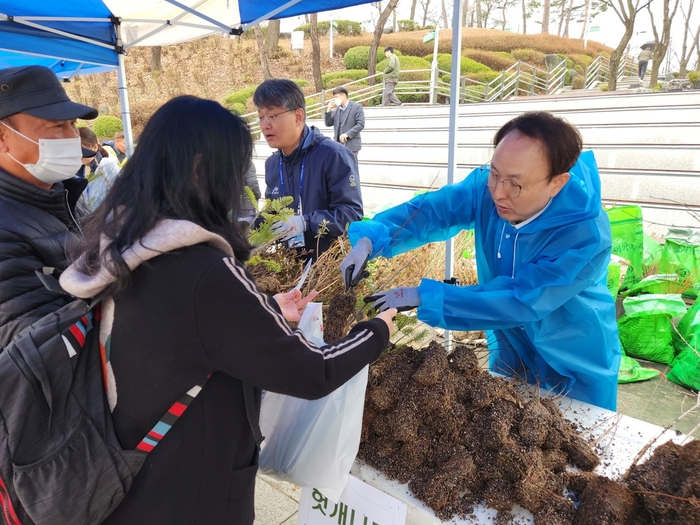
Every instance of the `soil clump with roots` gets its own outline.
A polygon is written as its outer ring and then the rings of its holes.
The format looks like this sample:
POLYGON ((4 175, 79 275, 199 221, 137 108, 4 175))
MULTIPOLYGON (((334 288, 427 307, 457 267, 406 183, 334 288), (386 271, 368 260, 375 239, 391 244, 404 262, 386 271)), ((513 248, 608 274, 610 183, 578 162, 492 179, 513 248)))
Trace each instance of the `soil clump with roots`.
POLYGON ((414 496, 430 507, 442 521, 473 515, 475 505, 481 502, 498 511, 496 523, 504 524, 513 522, 513 508, 516 504, 531 511, 537 525, 585 525, 700 524, 700 441, 693 441, 683 447, 672 443, 660 446, 646 463, 632 467, 624 483, 614 481, 591 472, 601 462, 597 454, 550 398, 539 398, 518 389, 514 383, 491 375, 480 367, 473 348, 458 344, 449 356, 440 344, 433 342, 422 351, 406 347, 387 353, 370 367, 359 457, 391 479, 407 484, 414 496))

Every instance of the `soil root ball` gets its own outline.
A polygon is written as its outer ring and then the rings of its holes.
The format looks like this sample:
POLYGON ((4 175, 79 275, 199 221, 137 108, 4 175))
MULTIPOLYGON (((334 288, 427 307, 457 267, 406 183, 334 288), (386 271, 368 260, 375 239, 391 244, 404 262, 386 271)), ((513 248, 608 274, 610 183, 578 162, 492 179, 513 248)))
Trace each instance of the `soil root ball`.
POLYGON ((571 501, 563 497, 566 479, 564 473, 572 457, 583 467, 592 468, 598 460, 588 445, 563 418, 560 410, 548 399, 535 400, 516 389, 513 384, 479 369, 473 348, 458 345, 448 357, 441 346, 433 343, 429 348, 419 351, 409 348, 395 350, 379 359, 370 369, 366 400, 369 421, 363 428, 359 457, 391 478, 407 484, 414 495, 434 511, 440 519, 448 521, 456 515, 465 516, 471 514, 476 503, 483 501, 500 512, 500 521, 506 520, 515 503, 527 508, 537 515, 537 525, 568 525, 573 518, 574 507, 571 501))
POLYGON ((550 422, 552 417, 549 411, 542 405, 538 399, 533 399, 526 404, 523 410, 522 417, 519 428, 519 432, 520 438, 525 445, 541 447, 545 441, 550 429, 550 422))
POLYGON ((330 301, 326 314, 323 331, 324 341, 328 344, 333 344, 347 335, 349 328, 349 318, 354 312, 356 301, 356 296, 351 291, 333 296, 330 301))
POLYGON ((574 525, 628 525, 635 514, 635 500, 634 495, 628 487, 620 483, 601 476, 597 476, 590 480, 581 496, 580 503, 575 516, 574 525))
POLYGON ((636 493, 637 500, 643 505, 642 513, 646 515, 646 522, 663 525, 679 524, 700 525, 700 479, 698 475, 700 471, 700 441, 693 440, 682 446, 669 441, 657 447, 651 457, 643 464, 634 466, 630 471, 627 482, 630 489, 636 493), (672 498, 666 495, 677 496, 672 498))
POLYGON ((478 358, 472 349, 464 345, 458 345, 452 353, 448 355, 448 360, 453 371, 465 374, 479 370, 478 358))
POLYGON ((436 384, 440 378, 446 374, 449 366, 446 353, 443 347, 432 341, 428 348, 420 352, 423 359, 420 365, 413 374, 412 378, 420 384, 428 386, 436 384))
POLYGON ((534 514, 536 525, 571 525, 573 521, 575 510, 573 502, 566 498, 553 493, 547 492, 544 496, 544 500, 542 505, 538 511, 534 514))
MULTIPOLYGON (((378 381, 370 381, 368 384, 368 396, 370 400, 379 411, 387 410, 395 406, 403 389, 406 382, 410 380, 410 376, 412 371, 411 363, 406 361, 400 362, 394 362, 393 374, 385 373, 378 381), (379 383, 374 387, 375 382, 379 383)), ((370 376, 374 375, 370 372, 370 376)))
POLYGON ((581 437, 572 433, 568 436, 568 440, 564 443, 564 447, 572 464, 577 466, 584 471, 592 471, 600 463, 600 459, 590 445, 581 437))
MULTIPOLYGON (((469 479, 474 477, 476 469, 473 461, 469 455, 462 451, 454 454, 436 471, 426 478, 409 482, 409 487, 416 495, 429 504, 434 511, 442 518, 441 511, 458 501, 460 494, 466 489, 469 479)), ((452 513, 450 512, 445 518, 452 518, 452 513)))

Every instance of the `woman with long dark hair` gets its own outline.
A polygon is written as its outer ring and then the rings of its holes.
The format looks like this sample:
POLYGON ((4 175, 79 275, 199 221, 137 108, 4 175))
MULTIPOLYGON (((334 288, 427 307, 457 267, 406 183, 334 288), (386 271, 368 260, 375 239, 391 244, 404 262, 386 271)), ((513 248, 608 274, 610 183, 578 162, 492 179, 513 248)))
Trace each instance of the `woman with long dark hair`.
POLYGON ((129 493, 105 524, 251 524, 254 518, 253 498, 258 456, 253 429, 256 425, 245 392, 249 392, 257 414, 262 389, 312 399, 321 397, 336 389, 384 351, 393 330, 393 310, 355 326, 346 338, 326 348, 313 345, 286 322, 300 318, 300 311, 312 296, 303 299, 298 291, 271 297, 261 294, 243 264, 251 249, 239 224, 228 217, 237 217, 253 144, 246 123, 215 102, 184 95, 163 105, 147 123, 134 153, 99 208, 86 222, 84 243, 75 263, 60 278, 65 290, 79 297, 104 296, 99 336, 106 356, 107 397, 120 443, 127 449, 151 450, 129 493), (166 436, 157 422, 185 392, 196 395, 166 436))

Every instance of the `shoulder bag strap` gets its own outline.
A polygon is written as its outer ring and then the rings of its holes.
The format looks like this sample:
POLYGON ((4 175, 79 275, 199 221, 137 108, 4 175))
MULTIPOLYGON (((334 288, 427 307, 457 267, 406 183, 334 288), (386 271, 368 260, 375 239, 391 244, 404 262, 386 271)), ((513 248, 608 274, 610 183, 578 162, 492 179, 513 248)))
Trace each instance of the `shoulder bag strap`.
MULTIPOLYGON (((177 401, 172 405, 168 411, 140 442, 136 449, 148 453, 152 451, 186 410, 194 398, 199 394, 209 378, 207 376, 207 380, 200 384, 193 387, 177 401)), ((243 388, 245 405, 247 417, 258 449, 264 438, 261 433, 258 420, 259 416, 255 406, 254 391, 252 386, 244 383, 243 388)))

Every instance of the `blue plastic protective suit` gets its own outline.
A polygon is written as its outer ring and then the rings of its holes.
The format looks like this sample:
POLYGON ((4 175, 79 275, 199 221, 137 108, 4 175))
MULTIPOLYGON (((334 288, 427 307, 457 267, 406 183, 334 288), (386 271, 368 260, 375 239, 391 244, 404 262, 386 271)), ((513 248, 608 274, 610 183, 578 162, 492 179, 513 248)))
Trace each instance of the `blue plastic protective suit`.
POLYGON ((422 303, 418 310, 418 318, 428 324, 454 330, 488 330, 491 370, 508 375, 515 373, 540 386, 610 410, 616 410, 617 377, 621 355, 613 299, 605 284, 611 249, 611 228, 601 204, 599 175, 593 152, 583 152, 572 171, 570 180, 537 218, 517 228, 499 217, 486 184, 488 168, 476 169, 463 181, 417 197, 408 202, 376 215, 373 220, 351 223, 348 235, 352 244, 365 235, 373 242, 373 256, 391 257, 427 243, 446 240, 464 229, 474 229, 479 285, 455 286, 424 278, 419 287, 422 303))

